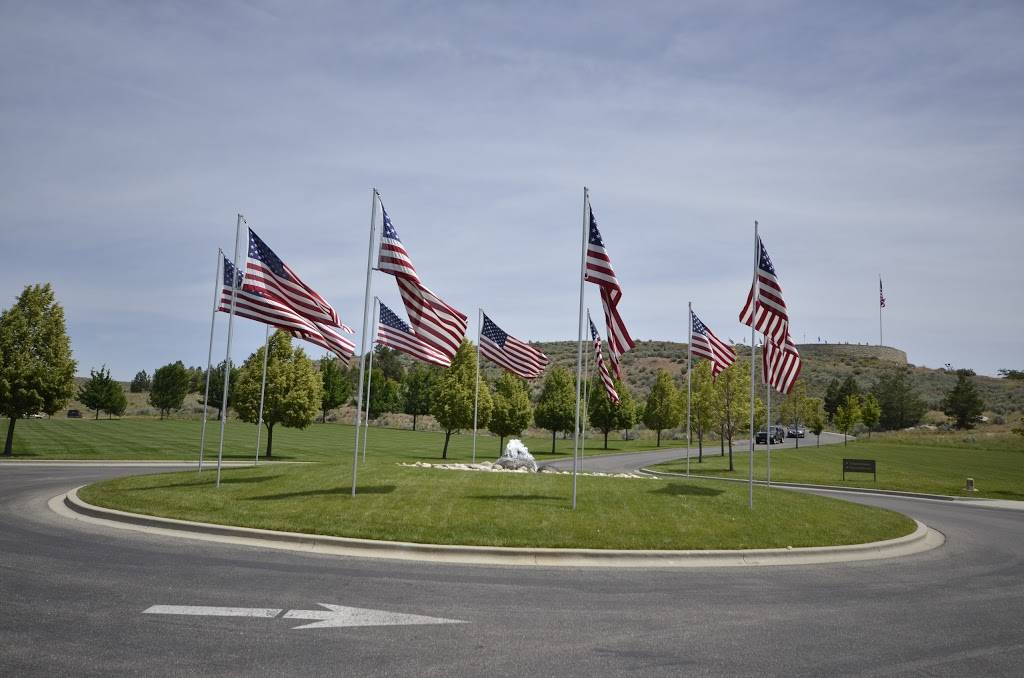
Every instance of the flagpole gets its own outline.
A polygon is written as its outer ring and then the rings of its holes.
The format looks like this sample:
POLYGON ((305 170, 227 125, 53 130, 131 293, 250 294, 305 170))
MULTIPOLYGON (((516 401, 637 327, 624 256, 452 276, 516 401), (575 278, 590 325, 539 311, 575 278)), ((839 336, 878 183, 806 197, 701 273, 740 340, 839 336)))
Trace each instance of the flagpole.
POLYGON ((263 422, 267 368, 268 364, 269 344, 269 336, 270 325, 266 323, 265 330, 264 361, 263 359, 259 412, 257 426, 257 433, 254 466, 258 465, 259 451, 261 435, 261 429, 263 422))
POLYGON ((472 458, 472 463, 476 463, 477 436, 478 422, 479 384, 480 380, 480 345, 482 333, 482 319, 483 313, 482 308, 478 308, 478 336, 476 356, 476 378, 474 396, 473 429, 472 458))
POLYGON ((239 212, 236 223, 236 236, 233 263, 236 272, 232 277, 232 290, 229 314, 223 388, 220 429, 220 438, 218 448, 216 487, 220 486, 225 427, 227 417, 228 395, 230 387, 231 346, 232 342, 233 318, 235 314, 239 273, 241 272, 244 278, 244 265, 240 266, 240 250, 242 225, 245 221, 244 217, 239 212))
POLYGON ((691 432, 691 403, 692 391, 691 387, 692 357, 692 341, 693 325, 692 302, 688 302, 688 320, 687 381, 687 438, 686 475, 690 476, 691 432))
POLYGON ((365 362, 366 339, 371 288, 372 261, 375 230, 376 209, 378 200, 378 194, 377 189, 373 187, 371 201, 371 218, 369 238, 365 286, 364 291, 364 303, 360 355, 360 369, 357 399, 357 409, 355 421, 355 441, 352 474, 352 496, 356 496, 358 458, 359 454, 359 440, 361 417, 361 411, 365 362))
MULTIPOLYGON (((583 367, 584 378, 582 387, 583 397, 583 405, 581 419, 581 427, 580 434, 581 438, 580 451, 580 470, 582 473, 583 467, 583 461, 585 453, 585 442, 586 438, 587 422, 589 414, 590 377, 589 368, 589 350, 584 351, 584 369, 583 367)), ((588 308, 587 313, 588 325, 590 321, 590 314, 588 308)))
POLYGON ((575 413, 573 470, 572 487, 572 508, 576 509, 578 460, 577 454, 579 445, 580 404, 583 349, 583 321, 585 266, 587 246, 589 195, 587 187, 584 187, 583 216, 581 247, 581 266, 579 282, 578 342, 576 389, 576 409, 575 413))
MULTIPOLYGON (((771 406, 771 394, 772 388, 767 375, 763 375, 763 379, 766 383, 767 401, 767 419, 768 423, 766 429, 768 435, 766 439, 767 443, 767 485, 770 490, 771 483, 771 459, 772 429, 771 406)), ((762 365, 762 373, 764 370, 764 365, 762 365)), ((762 346, 762 352, 766 348, 762 346)))
POLYGON ((370 405, 370 397, 372 382, 372 369, 374 353, 374 344, 376 340, 377 324, 377 320, 379 317, 379 298, 374 297, 374 310, 371 323, 369 367, 367 374, 367 378, 365 412, 365 423, 363 432, 362 451, 362 460, 365 464, 366 458, 366 451, 368 436, 370 405))
POLYGON ((754 326, 756 322, 759 290, 758 285, 758 275, 757 271, 759 262, 758 241, 758 223, 755 219, 754 240, 754 260, 752 302, 754 306, 754 312, 751 321, 751 365, 750 422, 749 461, 748 484, 748 508, 753 509, 753 485, 755 441, 755 331, 754 326))
POLYGON ((216 315, 219 304, 220 289, 222 285, 221 276, 221 268, 223 257, 222 249, 218 248, 215 272, 215 280, 209 339, 205 389, 204 394, 204 402, 199 455, 199 471, 203 471, 203 463, 205 447, 205 436, 207 423, 210 381, 211 375, 213 341, 216 315))
POLYGON ((880 273, 879 276, 879 327, 880 341, 879 346, 884 346, 883 338, 882 315, 882 300, 883 296, 882 289, 882 281, 880 273))

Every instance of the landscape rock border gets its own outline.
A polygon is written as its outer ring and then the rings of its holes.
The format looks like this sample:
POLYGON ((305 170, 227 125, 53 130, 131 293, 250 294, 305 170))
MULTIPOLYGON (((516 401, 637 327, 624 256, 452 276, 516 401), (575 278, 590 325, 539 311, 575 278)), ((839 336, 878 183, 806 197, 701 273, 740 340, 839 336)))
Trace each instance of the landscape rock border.
MULTIPOLYGON (((572 471, 563 471, 547 466, 542 467, 535 472, 523 467, 511 469, 504 468, 497 463, 488 461, 476 463, 436 463, 418 461, 414 463, 398 462, 399 466, 410 468, 493 472, 516 473, 523 474, 536 473, 548 475, 572 475, 572 471)), ((637 479, 648 479, 659 480, 655 475, 635 473, 625 473, 577 472, 578 476, 624 478, 637 479)))
POLYGON ((946 540, 942 534, 915 520, 916 528, 911 534, 890 540, 845 546, 736 550, 677 550, 673 551, 534 548, 440 545, 348 538, 266 530, 180 520, 126 512, 91 505, 80 498, 77 487, 48 501, 51 510, 66 517, 104 526, 135 530, 156 535, 339 556, 381 558, 470 565, 572 567, 670 568, 804 565, 886 559, 922 553, 941 546, 946 540))

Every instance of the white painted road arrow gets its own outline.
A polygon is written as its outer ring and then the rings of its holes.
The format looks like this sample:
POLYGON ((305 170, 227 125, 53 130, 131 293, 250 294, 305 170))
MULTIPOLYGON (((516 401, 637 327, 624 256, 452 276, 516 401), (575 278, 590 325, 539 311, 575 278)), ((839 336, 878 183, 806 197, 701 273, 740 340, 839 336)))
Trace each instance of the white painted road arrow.
MULTIPOLYGON (((290 610, 281 618, 300 620, 315 620, 315 622, 298 626, 292 629, 401 625, 457 624, 468 623, 461 620, 397 613, 387 611, 320 603, 324 610, 290 610)), ((143 611, 144 614, 232 617, 276 618, 283 610, 278 608, 249 608, 163 605, 155 605, 143 611)))
POLYGON ((319 603, 326 610, 290 610, 283 617, 287 619, 312 620, 321 620, 314 623, 293 627, 297 629, 336 627, 403 625, 446 624, 467 623, 459 620, 389 612, 385 611, 319 603))

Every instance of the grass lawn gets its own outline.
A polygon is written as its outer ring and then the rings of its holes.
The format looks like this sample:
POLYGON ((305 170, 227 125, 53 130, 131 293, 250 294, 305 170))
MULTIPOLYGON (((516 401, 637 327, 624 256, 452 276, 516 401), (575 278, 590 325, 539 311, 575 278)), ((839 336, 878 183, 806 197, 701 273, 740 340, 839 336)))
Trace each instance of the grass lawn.
MULTIPOLYGON (((799 449, 772 450, 772 479, 782 481, 924 492, 939 494, 968 496, 964 489, 967 477, 974 478, 978 491, 969 496, 1004 499, 1024 500, 1024 438, 1012 435, 981 436, 961 433, 952 435, 896 434, 858 440, 847 445, 814 446, 813 438, 808 438, 799 449), (877 485, 870 474, 847 474, 846 481, 842 481, 842 461, 843 457, 876 459, 878 474, 877 485)), ((706 446, 703 464, 691 459, 691 473, 747 478, 748 454, 734 451, 735 472, 728 472, 728 456, 720 457, 717 446, 710 450, 706 446)), ((763 451, 755 454, 755 478, 765 479, 767 458, 763 451)), ((685 472, 686 465, 684 460, 658 465, 654 469, 675 472, 685 472)))
POLYGON ((89 486, 80 495, 88 502, 122 510, 194 520, 269 529, 410 542, 476 545, 635 549, 687 549, 752 548, 850 544, 897 537, 913 531, 912 520, 886 510, 801 493, 757 488, 753 512, 747 508, 747 487, 727 482, 580 477, 577 511, 570 509, 571 476, 470 472, 400 467, 395 462, 402 453, 373 457, 359 467, 359 496, 351 497, 350 466, 335 463, 226 469, 221 488, 215 488, 213 472, 187 472, 120 478, 89 486))
MULTIPOLYGON (((16 425, 13 448, 15 459, 112 459, 197 460, 202 421, 146 418, 125 418, 112 420, 81 419, 19 420, 16 425)), ((278 425, 274 431, 273 459, 291 461, 350 461, 355 437, 352 425, 315 423, 305 430, 288 429, 278 425)), ((444 438, 444 433, 380 428, 370 426, 367 457, 386 452, 395 455, 396 460, 440 460, 444 438)), ((255 451, 256 425, 230 420, 226 424, 225 459, 252 459, 255 451)), ((573 440, 557 439, 556 455, 551 455, 551 438, 546 437, 528 437, 524 442, 540 461, 572 456, 573 440)), ((654 440, 609 441, 609 450, 599 449, 600 441, 587 440, 587 455, 616 453, 654 449, 654 440)), ((457 461, 470 460, 472 451, 472 434, 452 435, 447 457, 457 461)), ((478 459, 498 458, 499 438, 481 434, 477 444, 478 459)), ((206 459, 216 458, 220 422, 210 421, 207 426, 206 443, 206 459)), ((7 419, 0 419, 0 431, 6 432, 7 419)), ((265 446, 266 430, 261 438, 265 446)))

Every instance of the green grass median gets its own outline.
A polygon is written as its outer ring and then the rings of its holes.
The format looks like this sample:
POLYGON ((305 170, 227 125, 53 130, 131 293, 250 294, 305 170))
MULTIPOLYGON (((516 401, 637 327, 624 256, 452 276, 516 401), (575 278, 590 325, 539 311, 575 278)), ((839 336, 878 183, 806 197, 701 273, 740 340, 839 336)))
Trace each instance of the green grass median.
MULTIPOLYGON (((858 440, 847 445, 814 446, 813 439, 807 439, 799 449, 773 449, 771 456, 772 479, 776 481, 883 489, 961 496, 1024 500, 1024 439, 1011 435, 984 436, 962 433, 934 435, 896 434, 858 440), (871 474, 848 473, 843 481, 842 458, 874 459, 877 463, 877 483, 871 474), (978 491, 970 494, 965 489, 967 477, 974 478, 978 491)), ((706 449, 703 463, 691 458, 690 469, 692 474, 747 478, 748 453, 734 451, 734 472, 728 472, 728 457, 719 456, 719 448, 706 449)), ((764 479, 767 475, 767 456, 760 445, 755 457, 755 478, 764 479)), ((653 470, 685 473, 687 463, 683 460, 653 466, 653 470)))
POLYGON ((913 532, 914 522, 899 513, 797 492, 756 488, 754 510, 747 508, 747 487, 727 482, 579 477, 577 511, 570 508, 571 477, 566 475, 497 473, 410 468, 385 457, 359 465, 358 495, 352 498, 350 467, 327 463, 293 466, 269 466, 225 470, 221 488, 214 487, 214 472, 187 472, 118 478, 84 488, 79 495, 87 502, 120 510, 206 522, 327 535, 438 544, 619 549, 728 549, 844 545, 892 538, 913 532))

